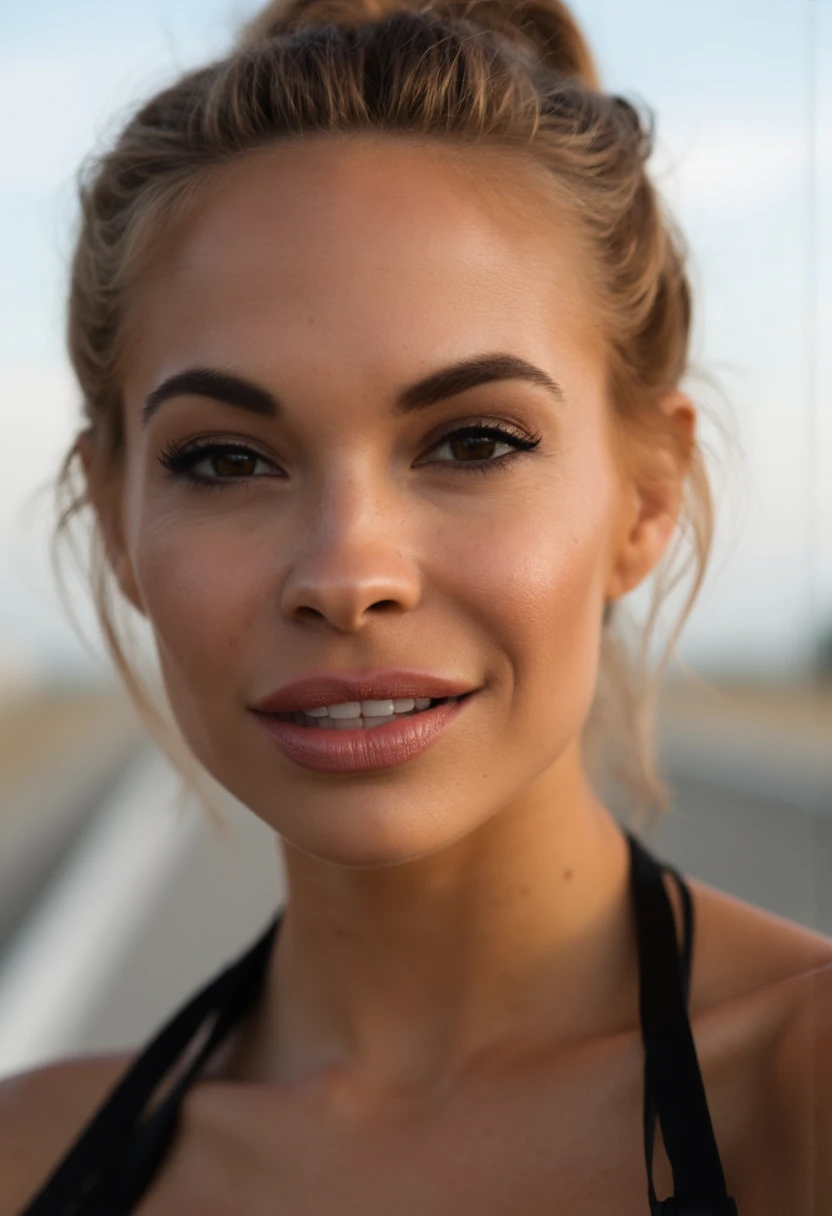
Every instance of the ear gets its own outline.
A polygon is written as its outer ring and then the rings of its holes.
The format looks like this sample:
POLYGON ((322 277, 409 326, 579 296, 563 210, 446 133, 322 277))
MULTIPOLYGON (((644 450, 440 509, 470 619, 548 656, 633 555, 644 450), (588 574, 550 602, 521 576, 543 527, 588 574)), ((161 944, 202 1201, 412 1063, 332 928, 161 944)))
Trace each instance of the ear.
POLYGON ((94 433, 89 428, 78 435, 76 446, 83 466, 87 489, 87 499, 93 508, 103 541, 108 561, 122 593, 137 611, 146 615, 132 565, 124 539, 122 523, 121 477, 112 473, 106 474, 99 468, 100 458, 96 450, 94 433))
POLYGON ((605 596, 607 601, 619 598, 640 584, 659 562, 675 529, 681 505, 684 485, 695 444, 697 412, 691 399, 677 388, 662 396, 657 407, 672 420, 672 440, 662 438, 639 446, 636 465, 623 487, 615 550, 605 596))

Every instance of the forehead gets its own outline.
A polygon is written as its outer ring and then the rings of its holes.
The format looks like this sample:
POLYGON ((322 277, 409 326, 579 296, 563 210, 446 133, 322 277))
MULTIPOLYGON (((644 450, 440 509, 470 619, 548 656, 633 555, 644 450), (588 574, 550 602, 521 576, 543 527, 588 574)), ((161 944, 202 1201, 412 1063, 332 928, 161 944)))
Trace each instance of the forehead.
POLYGON ((399 366, 405 357, 435 361, 490 349, 511 349, 520 354, 598 354, 586 254, 572 218, 532 165, 503 149, 447 147, 438 140, 319 137, 280 144, 242 158, 205 185, 199 200, 146 266, 131 298, 128 379, 141 382, 173 371, 186 361, 267 367, 270 352, 349 367, 367 356, 399 366))

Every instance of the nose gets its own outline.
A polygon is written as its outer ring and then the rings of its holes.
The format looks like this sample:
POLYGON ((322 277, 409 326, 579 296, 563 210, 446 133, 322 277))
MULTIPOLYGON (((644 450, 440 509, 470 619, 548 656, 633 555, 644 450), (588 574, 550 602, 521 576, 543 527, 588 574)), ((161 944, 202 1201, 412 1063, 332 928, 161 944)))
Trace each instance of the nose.
POLYGON ((400 614, 414 609, 421 597, 421 577, 404 522, 406 515, 400 498, 394 491, 377 488, 367 473, 358 470, 331 480, 323 490, 310 497, 309 507, 301 514, 299 539, 282 587, 281 608, 286 617, 297 622, 324 623, 341 632, 358 632, 381 613, 400 614))

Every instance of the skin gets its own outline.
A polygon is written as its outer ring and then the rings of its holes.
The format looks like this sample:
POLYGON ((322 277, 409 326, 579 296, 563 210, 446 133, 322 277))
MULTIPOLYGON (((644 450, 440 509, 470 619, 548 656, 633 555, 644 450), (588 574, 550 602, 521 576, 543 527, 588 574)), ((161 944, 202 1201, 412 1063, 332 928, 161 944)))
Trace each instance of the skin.
MULTIPOLYGON (((579 741, 595 692, 603 606, 637 586, 658 563, 675 528, 697 412, 682 392, 668 393, 658 406, 677 422, 678 449, 654 449, 634 475, 617 459, 601 343, 579 235, 515 164, 509 177, 498 152, 357 136, 347 141, 311 140, 246 157, 221 179, 150 267, 134 297, 124 396, 128 443, 124 472, 104 483, 93 480, 90 447, 81 448, 118 585, 152 626, 168 696, 186 740, 210 773, 280 835, 289 883, 289 907, 260 1003, 186 1099, 183 1136, 140 1210, 143 1216, 180 1212, 272 1211, 276 1195, 290 1212, 543 1212, 559 1201, 619 1215, 645 1211, 636 954, 624 836, 587 781, 579 741), (300 674, 400 665, 464 679, 479 691, 449 731, 412 762, 370 774, 312 774, 282 755, 247 710, 259 697, 300 674), (519 379, 479 386, 408 417, 390 413, 397 391, 439 367, 482 352, 510 352, 543 369, 563 386, 564 402, 519 379), (282 421, 252 416, 201 396, 176 397, 141 427, 142 401, 166 377, 196 363, 228 368, 261 384, 286 403, 282 421), (164 445, 198 437, 249 444, 264 460, 244 484, 192 491, 157 462, 164 445), (450 431, 484 421, 541 436, 539 446, 485 475, 451 467, 450 431)), ((730 1190, 753 1213, 811 1212, 823 1179, 804 1150, 828 1113, 805 1115, 818 1046, 816 1011, 831 1009, 832 942, 692 882, 698 924, 690 1012, 730 1190)), ((51 1091, 85 1093, 73 1111, 90 1110, 126 1063, 123 1056, 56 1068, 51 1091)), ((671 1188, 660 1141, 655 1174, 660 1196, 671 1188)), ((31 1086, 17 1098, 17 1120, 38 1105, 31 1086)), ((70 1118, 47 1140, 49 1152, 70 1139, 70 1118)))

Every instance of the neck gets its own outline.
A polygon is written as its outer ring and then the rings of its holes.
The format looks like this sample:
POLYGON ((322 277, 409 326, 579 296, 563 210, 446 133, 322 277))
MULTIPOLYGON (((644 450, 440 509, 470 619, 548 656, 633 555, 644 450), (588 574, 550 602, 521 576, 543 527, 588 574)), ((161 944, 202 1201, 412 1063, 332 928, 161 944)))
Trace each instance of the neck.
POLYGON ((346 1079, 364 1092, 411 1098, 435 1093, 489 1050, 522 1051, 621 1032, 637 1024, 635 950, 630 916, 629 859, 623 832, 583 780, 576 780, 568 798, 544 781, 469 836, 437 854, 403 865, 363 870, 332 866, 284 845, 289 899, 256 1015, 235 1060, 234 1079, 281 1084, 346 1079))

